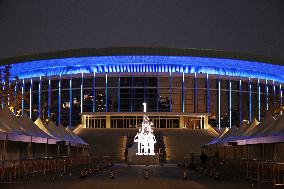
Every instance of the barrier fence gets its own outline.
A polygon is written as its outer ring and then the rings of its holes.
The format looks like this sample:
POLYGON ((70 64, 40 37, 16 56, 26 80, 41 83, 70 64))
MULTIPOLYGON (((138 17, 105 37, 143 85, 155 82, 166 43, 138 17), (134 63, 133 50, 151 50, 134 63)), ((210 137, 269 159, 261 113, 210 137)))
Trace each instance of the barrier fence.
POLYGON ((62 157, 60 158, 56 158, 36 159, 28 160, 6 161, 2 161, 0 167, 0 183, 11 183, 22 182, 30 180, 30 179, 43 176, 44 178, 53 179, 57 176, 62 176, 66 174, 71 174, 72 168, 79 167, 83 165, 90 167, 94 160, 88 157, 62 157))
POLYGON ((264 183, 270 183, 274 185, 274 186, 279 185, 284 185, 284 163, 269 161, 260 160, 252 159, 217 159, 211 158, 213 159, 209 159, 206 168, 208 170, 212 170, 220 172, 221 177, 225 177, 250 181, 250 182, 259 184, 264 183))

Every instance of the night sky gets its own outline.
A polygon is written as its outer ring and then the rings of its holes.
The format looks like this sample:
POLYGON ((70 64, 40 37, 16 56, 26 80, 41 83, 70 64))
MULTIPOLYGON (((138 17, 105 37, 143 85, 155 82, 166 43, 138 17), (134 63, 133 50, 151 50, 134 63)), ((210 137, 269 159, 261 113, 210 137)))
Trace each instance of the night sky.
POLYGON ((284 59, 284 1, 264 0, 195 0, 122 0, 41 0, 0 0, 0 59, 13 56, 43 52, 81 48, 93 48, 127 46, 193 48, 200 48, 238 52, 246 52, 284 59))

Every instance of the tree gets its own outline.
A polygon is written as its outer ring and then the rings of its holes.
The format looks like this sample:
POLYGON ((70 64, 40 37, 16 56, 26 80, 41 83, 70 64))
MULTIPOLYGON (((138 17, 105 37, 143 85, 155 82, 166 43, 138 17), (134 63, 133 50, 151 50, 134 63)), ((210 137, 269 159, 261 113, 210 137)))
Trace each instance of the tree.
MULTIPOLYGON (((4 83, 2 82, 0 82, 0 91, 1 101, 4 105, 5 106, 9 107, 11 110, 16 116, 20 116, 22 111, 21 104, 22 106, 22 100, 26 101, 28 98, 28 94, 26 93, 23 95, 19 86, 20 82, 20 80, 18 76, 17 76, 13 79, 11 79, 11 71, 10 73, 11 66, 9 65, 5 65, 4 68, 3 72, 4 74, 4 83), (3 87, 4 85, 4 89, 3 91, 3 87)), ((0 78, 2 78, 2 70, 0 70, 0 78)))

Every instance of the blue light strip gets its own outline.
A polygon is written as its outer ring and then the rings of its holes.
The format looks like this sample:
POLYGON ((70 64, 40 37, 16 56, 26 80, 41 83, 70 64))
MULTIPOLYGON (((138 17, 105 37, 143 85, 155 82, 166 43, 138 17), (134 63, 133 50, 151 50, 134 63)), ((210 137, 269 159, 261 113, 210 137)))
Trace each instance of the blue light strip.
POLYGON ((83 85, 84 77, 82 72, 81 78, 80 93, 81 102, 80 107, 80 113, 83 113, 83 104, 84 106, 83 98, 84 94, 83 96, 83 85))
POLYGON ((170 112, 172 112, 172 101, 173 103, 172 96, 172 74, 170 70, 170 112))
POLYGON ((30 102, 29 106, 30 112, 30 119, 32 119, 32 91, 33 81, 31 78, 30 87, 30 102))
POLYGON ((21 78, 29 78, 43 76, 65 75, 85 73, 103 72, 101 73, 118 72, 176 72, 188 74, 189 73, 205 73, 217 75, 223 75, 228 76, 265 79, 273 80, 284 83, 284 78, 283 74, 284 70, 284 66, 268 64, 260 62, 240 60, 221 58, 195 57, 187 56, 148 56, 102 56, 84 57, 64 58, 44 60, 40 60, 13 64, 11 69, 12 77, 17 76, 21 78))
MULTIPOLYGON (((8 107, 10 104, 10 93, 8 93, 8 107)), ((10 84, 11 84, 9 80, 8 87, 8 91, 10 88, 10 84)))
POLYGON ((51 80, 49 77, 48 84, 48 120, 50 120, 51 114, 51 80))
POLYGON ((260 94, 261 96, 260 91, 260 81, 258 78, 258 85, 257 83, 258 91, 258 121, 260 121, 261 117, 261 109, 260 104, 261 106, 260 102, 261 104, 261 99, 260 94))
POLYGON ((157 73, 157 91, 156 104, 156 109, 158 113, 159 111, 159 103, 160 97, 159 84, 160 80, 159 82, 159 73, 157 73))
POLYGON ((41 92, 42 80, 40 75, 40 80, 38 86, 39 84, 38 88, 39 86, 38 95, 38 117, 41 118, 41 92))
POLYGON ((117 85, 118 89, 117 95, 118 97, 118 112, 120 112, 120 75, 119 73, 118 80, 118 87, 117 85))
POLYGON ((108 112, 108 77, 106 73, 105 80, 106 87, 105 90, 105 98, 106 102, 105 105, 106 103, 105 111, 108 112))
POLYGON ((276 107, 276 92, 275 87, 276 89, 275 85, 275 81, 273 79, 273 85, 272 83, 273 89, 273 109, 277 108, 276 107))
POLYGON ((207 72, 206 77, 206 112, 209 113, 210 113, 210 96, 209 81, 209 75, 207 72))
MULTIPOLYGON (((2 95, 2 110, 4 107, 4 95, 2 95)), ((5 82, 3 82, 2 91, 6 90, 5 89, 5 82)))
POLYGON ((61 73, 60 76, 58 83, 59 81, 58 86, 58 125, 62 124, 61 123, 61 73))
POLYGON ((195 71, 194 76, 194 113, 197 113, 197 86, 198 88, 197 80, 197 76, 195 71))
POLYGON ((93 112, 96 112, 96 75, 94 71, 93 76, 93 112))
POLYGON ((14 105, 15 103, 14 112, 13 112, 16 116, 17 109, 16 108, 16 104, 17 94, 18 82, 16 81, 14 88, 14 105))
MULTIPOLYGON (((136 98, 134 98, 135 96, 134 84, 135 86, 134 76, 132 72, 131 77, 131 81, 130 96, 131 94, 130 103, 130 112, 133 112, 133 107, 136 102, 135 103, 136 98)), ((145 102, 145 93, 146 95, 145 90, 145 79, 143 79, 143 102, 145 102)))
POLYGON ((69 81, 69 101, 70 105, 69 112, 69 127, 72 127, 72 107, 73 103, 72 90, 72 76, 69 81))
POLYGON ((266 110, 267 112, 269 107, 268 104, 268 82, 266 78, 265 84, 265 88, 266 102, 266 110))
POLYGON ((280 109, 280 114, 283 115, 283 95, 282 86, 280 83, 280 105, 281 111, 280 109))
POLYGON ((184 73, 183 71, 182 80, 182 112, 185 112, 185 103, 184 100, 185 102, 184 98, 185 100, 184 95, 185 97, 184 92, 184 73))
POLYGON ((231 129, 232 125, 232 89, 231 80, 229 80, 229 126, 231 129))
POLYGON ((22 117, 24 114, 24 103, 25 89, 25 81, 23 78, 22 83, 22 117))
POLYGON ((242 115, 242 82, 243 81, 239 80, 239 115, 240 121, 239 119, 240 123, 239 122, 240 125, 241 127, 242 122, 242 118, 243 120, 242 115))
POLYGON ((253 122, 252 121, 252 90, 251 79, 249 76, 249 123, 253 122))
POLYGON ((221 101, 221 95, 220 91, 221 89, 220 80, 218 77, 218 126, 220 131, 221 127, 221 108, 220 105, 221 107, 220 103, 221 105, 220 99, 221 101))

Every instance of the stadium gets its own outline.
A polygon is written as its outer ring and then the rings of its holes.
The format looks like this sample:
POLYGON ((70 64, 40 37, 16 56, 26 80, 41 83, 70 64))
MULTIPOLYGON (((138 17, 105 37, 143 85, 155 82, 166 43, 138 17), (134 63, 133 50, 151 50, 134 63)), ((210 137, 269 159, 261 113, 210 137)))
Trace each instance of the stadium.
MULTIPOLYGON (((224 162, 227 166, 223 172, 233 169, 234 161, 239 161, 240 165, 260 165, 263 161, 251 162, 251 159, 262 159, 283 162, 282 153, 283 142, 281 126, 283 119, 283 99, 284 67, 279 65, 281 60, 245 53, 241 53, 196 49, 151 48, 140 47, 119 47, 121 48, 82 49, 27 55, 18 57, 3 59, 0 62, 4 69, 3 73, 15 79, 7 80, 7 76, 2 76, 1 105, 0 118, 6 121, 0 124, 0 129, 5 129, 5 123, 14 128, 12 120, 22 120, 30 128, 35 126, 45 133, 38 137, 50 137, 42 142, 35 142, 32 153, 23 154, 23 149, 29 149, 28 140, 17 136, 9 142, 9 135, 2 137, 3 146, 1 158, 9 161, 32 157, 37 158, 67 158, 70 167, 75 166, 74 162, 82 162, 90 166, 90 157, 93 162, 105 162, 124 163, 136 165, 157 165, 165 163, 174 163, 185 167, 192 166, 194 161, 198 161, 200 154, 205 152, 211 158, 209 170, 217 176, 224 162), (142 156, 137 155, 137 130, 143 128, 146 123, 153 127, 155 144, 152 145, 152 156, 144 156, 149 152, 141 151, 142 156), (12 112, 22 118, 16 118, 7 110, 6 106, 13 107, 12 112), (5 96, 4 90, 7 86, 11 91, 5 96), (20 106, 12 106, 20 98, 20 106), (7 140, 10 147, 11 153, 7 152, 7 140), (41 145, 46 143, 47 147, 41 145)), ((268 173, 276 168, 264 167, 268 173)), ((23 127, 21 122, 16 121, 19 128, 23 127)), ((253 166, 246 171, 256 171, 253 166)), ((82 172, 83 177, 92 173, 82 172)), ((107 168, 110 164, 104 164, 102 168, 107 168)), ((275 164, 280 171, 284 168, 275 164)), ((4 174, 3 178, 11 179, 4 174)), ((208 171, 202 167, 201 171, 208 171)), ((243 168, 242 174, 246 174, 243 168)))
POLYGON ((254 117, 259 121, 263 118, 265 111, 282 107, 282 87, 284 80, 282 66, 276 65, 277 61, 263 57, 246 54, 240 54, 208 50, 185 49, 149 48, 108 48, 104 49, 83 49, 30 55, 2 60, 0 64, 11 64, 11 75, 20 77, 17 88, 24 94, 28 94, 29 98, 22 102, 22 108, 31 115, 35 114, 39 117, 50 119, 58 124, 73 127, 81 123, 81 118, 77 115, 82 114, 82 122, 86 128, 125 128, 134 127, 141 116, 143 102, 147 102, 147 112, 155 121, 156 128, 206 128, 209 122, 211 126, 220 128, 225 127, 239 126, 244 121, 251 123, 254 117))

